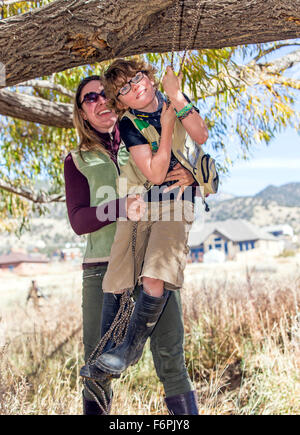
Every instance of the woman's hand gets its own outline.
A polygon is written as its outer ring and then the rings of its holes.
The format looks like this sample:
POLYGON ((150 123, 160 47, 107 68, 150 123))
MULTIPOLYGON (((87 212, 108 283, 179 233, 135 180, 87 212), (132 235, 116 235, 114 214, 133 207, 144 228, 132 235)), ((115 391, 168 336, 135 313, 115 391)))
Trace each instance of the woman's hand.
POLYGON ((142 216, 143 216, 146 209, 146 204, 145 202, 141 196, 137 194, 138 195, 128 195, 126 202, 126 206, 127 216, 129 220, 133 221, 137 221, 141 220, 142 216))
POLYGON ((164 181, 164 182, 173 181, 177 181, 177 182, 168 187, 164 189, 164 193, 166 193, 178 187, 180 187, 177 199, 178 200, 180 199, 186 187, 192 185, 195 181, 194 177, 193 176, 190 171, 185 168, 179 163, 177 163, 174 167, 167 175, 164 181))

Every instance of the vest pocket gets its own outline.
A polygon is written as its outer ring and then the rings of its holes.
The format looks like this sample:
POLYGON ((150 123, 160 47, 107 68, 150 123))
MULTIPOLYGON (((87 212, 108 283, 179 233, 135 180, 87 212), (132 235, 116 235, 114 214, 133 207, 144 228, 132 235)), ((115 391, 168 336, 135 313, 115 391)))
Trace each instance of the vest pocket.
POLYGON ((99 276, 100 278, 102 275, 102 273, 92 273, 88 275, 84 275, 83 278, 84 279, 95 277, 99 276))

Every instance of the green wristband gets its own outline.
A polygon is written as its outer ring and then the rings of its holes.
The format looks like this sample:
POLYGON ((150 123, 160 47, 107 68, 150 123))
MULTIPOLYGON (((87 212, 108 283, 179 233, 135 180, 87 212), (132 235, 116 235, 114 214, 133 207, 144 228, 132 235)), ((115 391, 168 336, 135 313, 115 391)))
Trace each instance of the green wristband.
POLYGON ((187 104, 186 106, 176 113, 176 117, 179 118, 183 117, 187 112, 191 111, 192 107, 193 109, 193 104, 191 103, 187 104))

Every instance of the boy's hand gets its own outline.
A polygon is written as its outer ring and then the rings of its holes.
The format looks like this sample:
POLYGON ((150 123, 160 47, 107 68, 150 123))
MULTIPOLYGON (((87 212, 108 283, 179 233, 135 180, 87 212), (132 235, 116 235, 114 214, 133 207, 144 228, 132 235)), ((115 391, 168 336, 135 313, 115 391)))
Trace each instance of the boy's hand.
POLYGON ((146 204, 142 197, 139 195, 130 195, 127 197, 126 206, 127 216, 129 220, 133 221, 137 221, 141 220, 142 216, 143 216, 146 209, 146 204))
POLYGON ((176 75, 170 66, 166 67, 166 71, 165 75, 162 80, 162 84, 165 92, 170 98, 174 96, 179 92, 181 92, 181 84, 183 76, 181 72, 179 76, 176 76, 176 75))
POLYGON ((176 118, 176 114, 174 108, 172 104, 169 104, 169 107, 164 101, 163 106, 160 120, 162 128, 164 126, 170 126, 173 128, 176 118))

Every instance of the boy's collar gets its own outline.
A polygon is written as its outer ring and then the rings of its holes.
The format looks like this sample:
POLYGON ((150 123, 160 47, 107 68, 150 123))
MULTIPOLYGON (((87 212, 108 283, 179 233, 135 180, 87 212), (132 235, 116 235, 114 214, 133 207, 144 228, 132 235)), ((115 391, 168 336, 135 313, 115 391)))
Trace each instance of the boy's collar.
POLYGON ((139 111, 135 109, 129 109, 129 112, 138 117, 154 117, 160 115, 161 109, 162 111, 163 102, 165 101, 165 97, 164 96, 161 92, 157 90, 156 92, 156 96, 158 100, 158 107, 156 111, 154 112, 145 112, 139 111))

